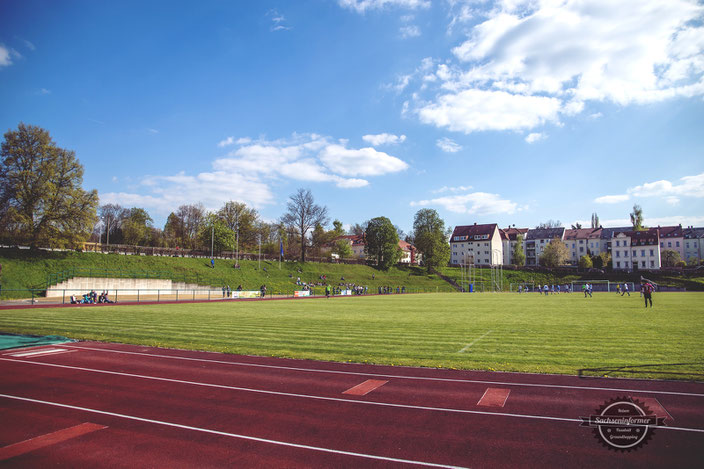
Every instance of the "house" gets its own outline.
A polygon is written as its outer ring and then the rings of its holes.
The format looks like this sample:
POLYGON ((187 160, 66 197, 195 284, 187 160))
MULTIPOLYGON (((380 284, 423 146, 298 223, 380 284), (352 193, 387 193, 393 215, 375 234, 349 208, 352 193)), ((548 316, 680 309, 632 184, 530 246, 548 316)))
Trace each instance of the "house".
MULTIPOLYGON (((520 235, 524 238, 529 228, 523 228, 508 227, 508 228, 499 230, 502 239, 503 259, 503 264, 508 265, 515 264, 514 255, 514 251, 518 235, 520 235)), ((523 249, 525 253, 525 244, 523 244, 523 249)))
POLYGON ((525 237, 525 242, 526 266, 535 266, 539 265, 539 259, 546 246, 554 239, 556 238, 562 241, 564 237, 565 229, 563 226, 558 228, 545 228, 529 229, 525 237))
POLYGON ((344 240, 348 242, 350 246, 352 253, 351 258, 360 259, 365 258, 365 251, 364 253, 365 244, 364 235, 344 235, 334 239, 332 244, 336 243, 339 240, 344 240))
POLYGON ((688 263, 696 259, 701 261, 704 257, 704 228, 699 228, 689 227, 684 230, 684 257, 681 258, 688 263))
POLYGON ((500 265, 503 261, 503 246, 500 232, 497 224, 475 224, 474 225, 458 226, 454 229, 450 239, 451 251, 450 264, 455 265, 471 264, 480 265, 500 265))
POLYGON ((665 250, 671 250, 677 252, 684 261, 685 257, 685 234, 681 225, 675 226, 658 227, 660 238, 660 248, 661 252, 665 250))
POLYGON ((612 264, 614 270, 657 270, 661 267, 659 230, 655 228, 638 231, 631 230, 614 232, 611 242, 612 264))
POLYGON ((409 264, 415 264, 420 261, 420 256, 417 252, 415 246, 403 240, 399 240, 399 247, 402 251, 402 255, 398 263, 409 264))
POLYGON ((599 251, 594 252, 589 246, 592 244, 597 243, 598 246, 601 228, 590 228, 586 229, 565 229, 563 241, 570 253, 570 264, 577 266, 580 258, 585 255, 598 255, 599 251))

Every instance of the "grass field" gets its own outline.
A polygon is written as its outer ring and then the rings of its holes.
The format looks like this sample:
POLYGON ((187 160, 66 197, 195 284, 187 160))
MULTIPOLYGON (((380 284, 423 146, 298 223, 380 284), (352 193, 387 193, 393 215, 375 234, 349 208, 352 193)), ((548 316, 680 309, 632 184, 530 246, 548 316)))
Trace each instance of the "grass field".
POLYGON ((0 332, 65 335, 72 338, 222 352, 323 360, 466 369, 575 374, 581 369, 629 367, 637 373, 607 370, 590 374, 652 378, 704 379, 704 293, 655 293, 655 307, 646 309, 637 293, 628 298, 606 293, 595 293, 593 298, 586 299, 580 294, 564 294, 547 297, 536 294, 456 294, 399 295, 321 299, 213 303, 8 310, 0 311, 0 332))

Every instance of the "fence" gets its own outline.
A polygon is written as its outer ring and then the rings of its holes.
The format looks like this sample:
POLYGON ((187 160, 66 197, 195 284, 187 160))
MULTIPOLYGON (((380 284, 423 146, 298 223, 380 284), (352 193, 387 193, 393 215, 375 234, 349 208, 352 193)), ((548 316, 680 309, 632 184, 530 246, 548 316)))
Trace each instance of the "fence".
MULTIPOLYGON (((208 289, 106 289, 108 301, 115 303, 149 303, 199 301, 235 301, 242 299, 262 298, 259 291, 230 292, 224 291, 220 288, 212 288, 208 289)), ((0 294, 0 306, 54 306, 71 304, 71 294, 69 289, 59 290, 63 294, 52 297, 46 297, 46 289, 1 289, 0 294)), ((280 291, 268 290, 265 298, 272 299, 296 298, 301 296, 296 290, 280 291)), ((392 295, 414 293, 435 293, 438 289, 410 289, 406 288, 404 293, 396 293, 396 289, 381 295, 392 295)), ((367 293, 357 294, 353 292, 345 294, 331 294, 331 296, 363 296, 378 295, 377 289, 369 289, 367 293)), ((313 289, 308 297, 325 298, 325 288, 319 287, 313 289)), ((76 299, 80 301, 84 297, 76 295, 76 299)), ((92 304, 81 304, 78 306, 89 306, 92 304)))

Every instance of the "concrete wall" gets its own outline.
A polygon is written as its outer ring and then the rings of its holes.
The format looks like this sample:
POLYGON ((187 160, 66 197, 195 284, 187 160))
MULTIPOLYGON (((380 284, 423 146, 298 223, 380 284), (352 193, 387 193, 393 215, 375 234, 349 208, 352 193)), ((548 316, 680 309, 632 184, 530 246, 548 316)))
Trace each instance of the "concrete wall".
POLYGON ((109 294, 114 296, 116 289, 127 294, 130 289, 131 291, 144 290, 146 294, 148 290, 152 290, 154 294, 158 290, 170 291, 171 290, 218 290, 208 286, 202 286, 194 284, 189 284, 163 279, 149 279, 101 278, 75 277, 51 287, 47 290, 47 297, 60 297, 64 296, 69 297, 72 295, 80 296, 93 290, 99 294, 103 291, 108 291, 109 294))

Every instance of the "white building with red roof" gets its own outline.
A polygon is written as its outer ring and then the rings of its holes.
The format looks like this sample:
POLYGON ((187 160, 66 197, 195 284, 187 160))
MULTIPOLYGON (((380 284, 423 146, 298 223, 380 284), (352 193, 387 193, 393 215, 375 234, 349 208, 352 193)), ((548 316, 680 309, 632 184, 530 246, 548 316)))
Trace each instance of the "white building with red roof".
POLYGON ((450 239, 451 254, 450 259, 450 264, 455 265, 469 264, 480 265, 499 265, 503 263, 503 245, 499 228, 497 224, 483 224, 479 225, 475 223, 474 225, 460 226, 455 227, 450 239))

